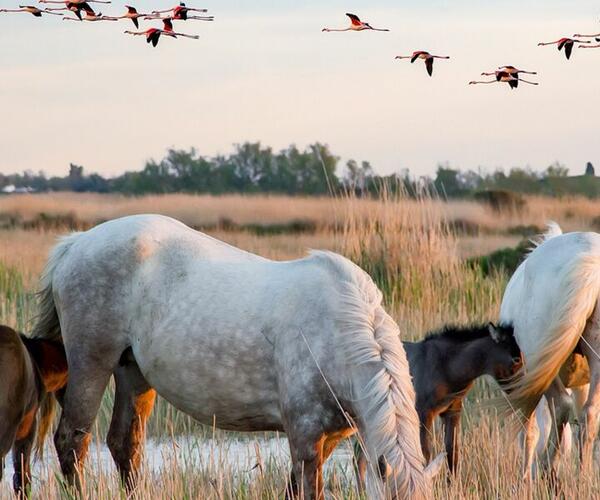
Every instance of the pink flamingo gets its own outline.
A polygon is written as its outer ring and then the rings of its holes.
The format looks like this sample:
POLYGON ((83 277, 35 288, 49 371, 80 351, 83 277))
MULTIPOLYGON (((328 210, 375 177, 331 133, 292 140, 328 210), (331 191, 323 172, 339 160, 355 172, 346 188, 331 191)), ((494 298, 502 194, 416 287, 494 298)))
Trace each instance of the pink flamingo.
POLYGON ((152 11, 152 14, 158 14, 172 12, 171 18, 177 20, 186 20, 190 19, 208 21, 213 21, 215 16, 189 16, 189 12, 197 12, 206 13, 208 9, 202 9, 187 7, 184 2, 180 2, 180 4, 170 9, 164 10, 160 10, 152 11))
POLYGON ((532 82, 518 78, 518 73, 511 73, 507 71, 498 70, 492 73, 482 73, 482 75, 494 75, 496 79, 488 81, 473 81, 469 82, 469 85, 481 84, 504 83, 508 83, 511 88, 512 89, 518 88, 519 82, 523 82, 532 85, 538 85, 538 82, 532 82))
POLYGON ((101 12, 96 13, 92 13, 86 12, 86 16, 82 18, 76 17, 72 17, 64 16, 62 20, 68 20, 81 22, 82 21, 94 22, 99 21, 117 21, 118 19, 114 17, 107 16, 103 16, 101 12))
POLYGON ((576 43, 587 44, 592 42, 586 41, 564 37, 560 39, 552 42, 542 42, 538 43, 538 46, 554 45, 555 43, 558 47, 559 52, 564 48, 565 55, 568 61, 570 59, 575 42, 576 43))
POLYGON ((40 9, 34 6, 27 6, 19 5, 19 9, 0 9, 0 12, 10 13, 14 13, 23 12, 29 13, 36 17, 42 17, 42 14, 61 15, 57 13, 51 12, 46 9, 40 9))
POLYGON ((131 19, 131 20, 136 28, 139 28, 139 17, 146 17, 150 14, 139 13, 136 8, 128 5, 126 5, 127 12, 121 16, 117 16, 117 19, 131 19))
POLYGON ((410 59, 411 63, 414 63, 416 60, 421 59, 425 61, 425 65, 429 76, 432 76, 434 59, 450 59, 450 56, 441 56, 433 55, 428 52, 424 51, 415 51, 412 55, 408 56, 396 56, 395 59, 410 59))
POLYGON ((354 31, 372 30, 375 31, 391 31, 388 29, 374 28, 369 24, 360 20, 355 14, 347 13, 345 14, 351 19, 351 24, 348 28, 341 29, 323 28, 322 31, 325 32, 331 32, 354 31))
POLYGON ((178 36, 195 39, 199 39, 199 35, 191 35, 175 32, 173 31, 173 27, 171 18, 164 18, 163 21, 164 29, 152 28, 139 32, 125 31, 126 34, 130 34, 135 36, 140 35, 146 36, 146 41, 156 47, 161 35, 168 36, 173 38, 177 38, 178 36))

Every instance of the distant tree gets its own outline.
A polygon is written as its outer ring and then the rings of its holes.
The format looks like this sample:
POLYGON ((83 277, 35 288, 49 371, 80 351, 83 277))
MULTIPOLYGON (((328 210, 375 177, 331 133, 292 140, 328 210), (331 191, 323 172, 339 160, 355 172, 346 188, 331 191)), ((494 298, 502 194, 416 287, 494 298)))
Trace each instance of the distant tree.
POLYGON ((569 169, 564 166, 558 162, 552 164, 545 170, 544 175, 546 177, 567 177, 568 175, 569 169))
POLYGON ((591 162, 587 162, 585 171, 585 175, 588 176, 595 176, 595 170, 593 165, 591 162))
POLYGON ((440 195, 451 197, 461 196, 465 192, 461 180, 461 171, 440 165, 437 170, 434 182, 434 187, 440 195))

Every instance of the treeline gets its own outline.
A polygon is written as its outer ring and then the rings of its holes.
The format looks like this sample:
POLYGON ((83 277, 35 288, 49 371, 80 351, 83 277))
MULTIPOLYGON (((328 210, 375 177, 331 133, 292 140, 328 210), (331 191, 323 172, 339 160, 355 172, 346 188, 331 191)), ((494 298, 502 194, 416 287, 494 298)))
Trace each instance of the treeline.
POLYGON ((36 191, 115 192, 134 195, 175 192, 220 194, 231 193, 268 193, 322 195, 351 190, 361 195, 378 193, 384 185, 390 191, 402 190, 411 196, 424 191, 434 191, 445 197, 465 197, 482 190, 501 190, 552 195, 569 194, 584 194, 590 196, 600 196, 600 187, 592 165, 588 164, 585 176, 569 177, 567 168, 559 164, 552 165, 540 173, 527 168, 514 168, 507 172, 500 169, 490 173, 463 171, 446 166, 438 167, 435 177, 412 177, 407 170, 387 176, 377 176, 369 162, 350 160, 340 169, 339 160, 326 145, 315 143, 302 150, 293 145, 280 151, 275 151, 258 143, 246 143, 235 146, 232 154, 213 157, 202 156, 195 150, 169 150, 161 162, 149 161, 141 171, 130 171, 114 178, 105 178, 97 174, 87 174, 82 166, 72 164, 66 177, 47 177, 43 172, 8 175, 0 174, 0 189, 10 185, 19 188, 31 187, 36 191))

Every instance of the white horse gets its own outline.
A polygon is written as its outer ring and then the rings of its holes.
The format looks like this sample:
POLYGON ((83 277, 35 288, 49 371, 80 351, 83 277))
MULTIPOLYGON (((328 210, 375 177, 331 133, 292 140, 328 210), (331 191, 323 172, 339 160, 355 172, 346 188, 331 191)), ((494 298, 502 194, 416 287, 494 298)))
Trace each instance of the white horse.
POLYGON ((554 417, 555 428, 551 431, 545 464, 554 467, 558 449, 566 423, 573 412, 573 402, 559 376, 561 369, 577 347, 588 361, 590 382, 589 395, 583 409, 580 454, 584 468, 590 466, 594 439, 597 432, 600 407, 600 310, 597 306, 600 295, 600 235, 593 233, 563 233, 557 225, 551 225, 542 243, 534 249, 516 271, 507 285, 501 306, 500 321, 514 326, 514 334, 525 359, 523 376, 515 381, 509 398, 513 406, 522 411, 526 424, 525 450, 526 456, 524 473, 527 478, 531 473, 536 440, 535 421, 531 416, 542 395, 546 396, 554 417))
POLYGON ((289 441, 293 467, 290 493, 318 499, 323 495, 322 465, 340 440, 359 429, 372 462, 370 483, 373 497, 381 496, 384 491, 377 464, 384 460, 390 473, 384 486, 400 499, 429 497, 431 477, 442 463, 440 458, 426 470, 419 440, 419 421, 415 408, 415 396, 397 325, 381 306, 382 295, 369 276, 349 260, 330 252, 313 252, 309 257, 289 262, 274 262, 238 249, 193 230, 172 219, 154 214, 121 218, 64 238, 53 250, 44 275, 41 316, 34 333, 38 337, 63 339, 69 366, 69 381, 64 400, 64 408, 55 439, 62 471, 70 481, 77 480, 76 465, 86 457, 90 429, 111 374, 116 380, 116 402, 107 442, 126 485, 139 466, 146 419, 151 410, 156 391, 176 407, 206 424, 237 431, 285 431, 289 441))

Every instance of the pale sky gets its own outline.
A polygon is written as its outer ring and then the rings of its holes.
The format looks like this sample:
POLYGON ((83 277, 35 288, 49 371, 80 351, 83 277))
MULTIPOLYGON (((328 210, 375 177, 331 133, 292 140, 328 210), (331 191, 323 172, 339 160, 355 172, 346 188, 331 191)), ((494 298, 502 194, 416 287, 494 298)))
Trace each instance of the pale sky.
MULTIPOLYGON (((413 174, 432 174, 440 161, 465 169, 527 166, 541 170, 554 161, 564 162, 574 173, 582 173, 586 160, 600 165, 600 49, 575 50, 570 62, 554 47, 537 47, 538 41, 550 41, 579 32, 600 33, 600 4, 592 0, 507 0, 500 2, 473 0, 423 1, 265 1, 187 0, 188 6, 208 7, 216 22, 176 22, 175 30, 202 36, 199 40, 163 38, 155 50, 141 38, 122 34, 125 29, 135 29, 130 21, 89 23, 66 22, 52 15, 39 19, 27 14, 0 14, 0 100, 3 122, 0 138, 0 172, 7 173, 29 169, 64 175, 71 161, 85 166, 86 170, 110 176, 142 168, 149 158, 161 159, 167 148, 196 148, 205 156, 231 152, 233 142, 258 141, 278 149, 294 143, 301 147, 317 140, 326 143, 343 159, 369 160, 379 174, 409 168, 413 174), (507 85, 467 86, 468 81, 504 63, 539 72, 540 87, 523 86, 512 92, 507 85), (345 12, 353 12, 376 27, 390 27, 391 33, 321 33, 321 27, 346 27, 345 12), (436 60, 433 79, 427 76, 422 62, 394 61, 394 56, 420 49, 451 57, 450 61, 436 60)), ((129 0, 141 10, 172 7, 176 0, 129 0)), ((106 15, 121 15, 126 0, 114 0, 112 5, 96 5, 106 15)), ((19 0, 0 0, 0 7, 15 7, 19 0)))

